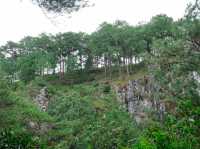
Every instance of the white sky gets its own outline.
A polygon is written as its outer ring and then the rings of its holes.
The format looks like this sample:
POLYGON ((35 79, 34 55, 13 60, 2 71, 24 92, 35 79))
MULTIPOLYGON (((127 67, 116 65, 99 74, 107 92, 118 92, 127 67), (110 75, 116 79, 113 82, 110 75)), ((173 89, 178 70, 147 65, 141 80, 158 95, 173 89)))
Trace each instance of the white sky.
POLYGON ((56 33, 60 32, 73 31, 77 32, 80 31, 89 33, 95 30, 98 26, 100 24, 105 21, 112 23, 116 20, 124 20, 133 25, 137 24, 139 22, 146 22, 150 20, 152 16, 162 13, 174 18, 175 20, 183 16, 188 0, 90 0, 96 5, 93 7, 83 9, 78 12, 73 14, 71 18, 66 17, 62 17, 58 19, 54 20, 54 23, 51 22, 44 14, 41 9, 31 3, 30 0, 0 0, 0 45, 4 44, 7 40, 17 41, 24 37, 28 35, 32 36, 36 36, 42 32, 51 33, 56 33))

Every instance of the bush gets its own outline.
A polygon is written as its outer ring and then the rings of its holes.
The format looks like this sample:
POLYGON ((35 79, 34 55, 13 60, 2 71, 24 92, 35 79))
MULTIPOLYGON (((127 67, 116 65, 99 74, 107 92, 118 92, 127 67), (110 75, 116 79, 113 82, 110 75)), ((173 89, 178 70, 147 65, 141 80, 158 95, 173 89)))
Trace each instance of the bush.
POLYGON ((142 136, 138 139, 137 143, 132 147, 135 149, 157 149, 156 145, 154 143, 150 142, 151 141, 147 138, 143 136, 142 136))
POLYGON ((106 84, 103 89, 104 94, 105 93, 109 93, 111 90, 111 86, 108 84, 106 84))
POLYGON ((10 89, 8 85, 8 82, 4 80, 0 80, 0 107, 3 106, 4 106, 8 105, 12 103, 12 100, 11 102, 9 95, 10 97, 10 89))
POLYGON ((23 149, 32 149, 36 148, 34 147, 36 143, 36 142, 33 141, 32 138, 31 134, 30 134, 26 132, 16 133, 16 132, 12 130, 5 129, 0 132, 0 148, 3 149, 20 149, 18 148, 23 149))
POLYGON ((55 148, 74 148, 78 149, 93 148, 100 148, 98 149, 110 148, 131 147, 138 133, 134 124, 129 116, 126 112, 119 109, 119 104, 118 106, 114 99, 114 96, 110 93, 103 94, 103 90, 104 86, 99 85, 98 87, 94 88, 94 84, 90 85, 83 84, 85 85, 77 85, 71 86, 61 93, 54 98, 56 99, 51 101, 49 109, 49 114, 55 117, 57 120, 55 127, 56 128, 52 130, 51 135, 56 142, 59 140, 55 148), (96 95, 100 95, 97 98, 96 95))

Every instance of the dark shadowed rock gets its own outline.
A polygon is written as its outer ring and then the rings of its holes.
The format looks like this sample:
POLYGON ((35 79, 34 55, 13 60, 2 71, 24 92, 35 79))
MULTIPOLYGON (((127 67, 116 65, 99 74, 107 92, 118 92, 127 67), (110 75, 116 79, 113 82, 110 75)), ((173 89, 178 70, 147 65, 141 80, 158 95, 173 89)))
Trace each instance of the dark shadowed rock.
MULTIPOLYGON (((137 123, 140 123, 151 118, 151 114, 149 114, 153 112, 156 113, 156 117, 160 120, 162 121, 164 119, 164 115, 169 104, 168 104, 162 100, 161 100, 157 97, 153 96, 153 93, 159 91, 159 87, 156 86, 153 82, 152 78, 146 76, 142 79, 135 80, 131 80, 125 85, 120 87, 116 86, 115 87, 118 97, 119 102, 121 103, 123 107, 127 109, 127 110, 137 123)), ((172 107, 173 109, 176 107, 172 107)))

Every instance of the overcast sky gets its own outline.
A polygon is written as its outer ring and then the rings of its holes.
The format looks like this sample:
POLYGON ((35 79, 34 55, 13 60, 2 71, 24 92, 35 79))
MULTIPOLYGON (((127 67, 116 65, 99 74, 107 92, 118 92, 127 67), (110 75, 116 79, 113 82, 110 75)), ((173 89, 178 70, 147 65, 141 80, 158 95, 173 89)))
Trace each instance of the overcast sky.
POLYGON ((152 16, 163 13, 169 16, 174 18, 175 20, 183 16, 188 0, 90 0, 96 5, 93 7, 83 9, 78 12, 73 14, 71 18, 67 16, 57 18, 52 20, 52 16, 48 15, 48 17, 43 13, 41 9, 31 3, 30 0, 0 0, 0 45, 4 44, 7 40, 17 41, 24 37, 28 35, 32 36, 36 36, 41 33, 45 32, 54 34, 60 32, 73 31, 78 32, 80 31, 89 33, 95 30, 98 26, 100 24, 105 21, 113 23, 116 20, 124 20, 133 25, 137 24, 139 22, 146 22, 150 20, 152 16), (48 19, 49 16, 51 19, 48 19))

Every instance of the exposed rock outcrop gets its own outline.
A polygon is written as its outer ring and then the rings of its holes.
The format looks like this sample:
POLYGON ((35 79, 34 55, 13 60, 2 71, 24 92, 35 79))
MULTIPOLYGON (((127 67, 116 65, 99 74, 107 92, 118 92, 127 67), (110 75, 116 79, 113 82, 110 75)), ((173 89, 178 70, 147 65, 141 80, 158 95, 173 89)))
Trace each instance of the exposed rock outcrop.
POLYGON ((39 94, 34 98, 34 102, 39 106, 42 111, 46 111, 48 107, 48 104, 50 99, 48 93, 48 91, 46 87, 43 87, 39 92, 39 94))
POLYGON ((27 124, 28 129, 29 129, 33 132, 37 134, 43 134, 47 133, 51 128, 52 130, 53 125, 48 123, 42 123, 33 121, 29 121, 27 124))
MULTIPOLYGON (((39 91, 35 89, 36 90, 31 90, 32 98, 35 103, 42 111, 46 112, 48 108, 49 100, 50 102, 50 97, 48 92, 47 87, 44 87, 39 90, 39 91)), ((33 132, 37 134, 44 134, 48 132, 53 127, 51 123, 45 122, 41 122, 30 120, 28 120, 27 123, 27 128, 31 130, 33 132)))
POLYGON ((131 116, 135 119, 137 123, 140 123, 144 121, 149 119, 152 113, 154 113, 158 119, 162 121, 164 117, 164 113, 166 112, 168 106, 167 103, 162 100, 159 100, 157 96, 156 98, 153 93, 159 91, 159 88, 154 85, 152 79, 149 77, 145 77, 142 79, 134 80, 130 80, 127 85, 121 86, 117 86, 115 87, 118 97, 119 102, 122 103, 122 106, 127 109, 131 116))

